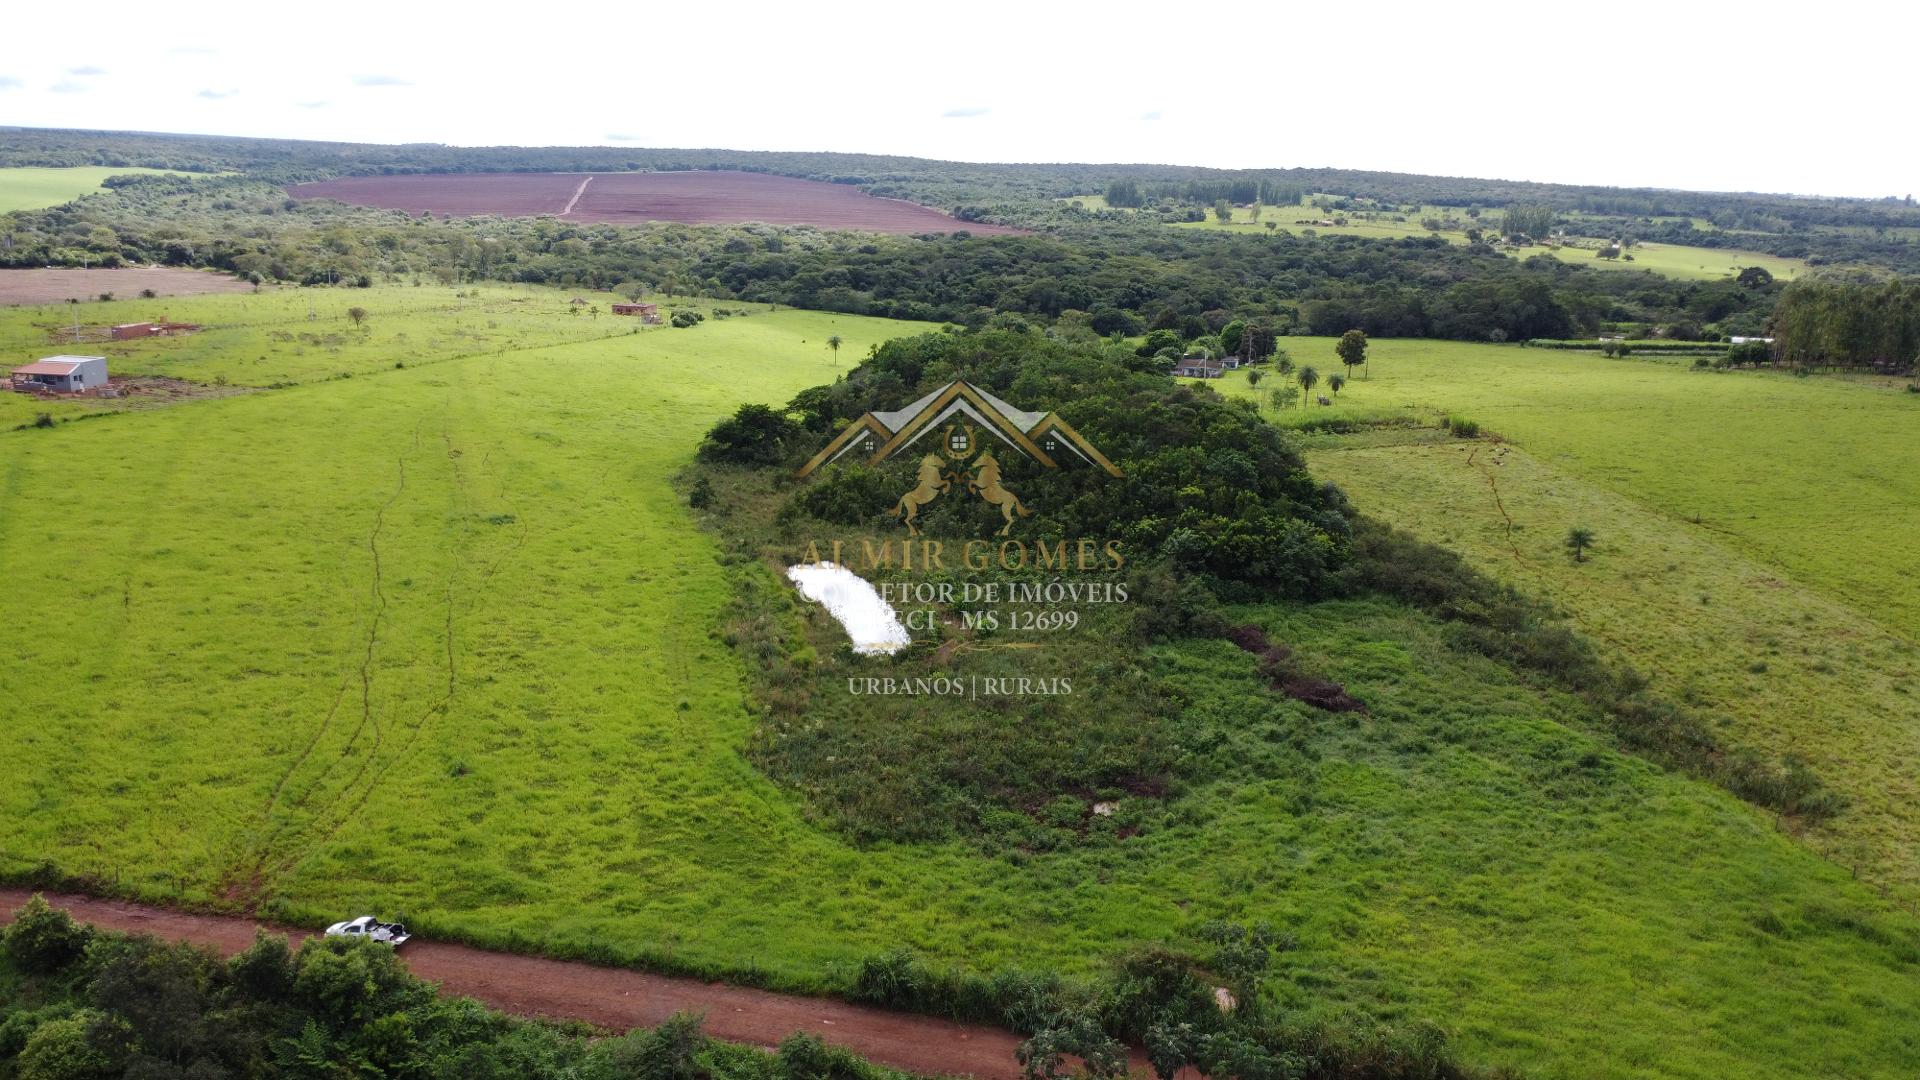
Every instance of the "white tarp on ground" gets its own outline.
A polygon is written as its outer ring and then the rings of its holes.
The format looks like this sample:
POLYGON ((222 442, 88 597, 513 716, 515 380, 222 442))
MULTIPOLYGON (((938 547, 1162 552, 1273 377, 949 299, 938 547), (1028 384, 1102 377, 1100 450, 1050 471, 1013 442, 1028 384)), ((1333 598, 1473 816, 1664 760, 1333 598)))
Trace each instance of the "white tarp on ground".
POLYGON ((865 655, 889 655, 908 647, 911 638, 892 607, 882 598, 872 584, 846 568, 831 562, 792 565, 786 574, 806 599, 822 604, 847 632, 855 652, 865 655))

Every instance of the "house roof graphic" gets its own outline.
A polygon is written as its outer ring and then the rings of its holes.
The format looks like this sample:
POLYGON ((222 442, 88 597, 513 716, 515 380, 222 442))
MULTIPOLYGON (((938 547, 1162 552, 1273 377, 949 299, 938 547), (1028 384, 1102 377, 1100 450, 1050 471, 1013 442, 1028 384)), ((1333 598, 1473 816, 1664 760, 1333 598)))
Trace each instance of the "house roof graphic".
POLYGON ((849 454, 863 456, 868 464, 877 464, 905 450, 950 419, 966 419, 1008 447, 1047 468, 1059 468, 1062 461, 1079 461, 1120 477, 1121 471, 1056 413, 1023 411, 964 380, 952 382, 899 410, 867 413, 841 431, 830 443, 795 473, 802 477, 849 454))

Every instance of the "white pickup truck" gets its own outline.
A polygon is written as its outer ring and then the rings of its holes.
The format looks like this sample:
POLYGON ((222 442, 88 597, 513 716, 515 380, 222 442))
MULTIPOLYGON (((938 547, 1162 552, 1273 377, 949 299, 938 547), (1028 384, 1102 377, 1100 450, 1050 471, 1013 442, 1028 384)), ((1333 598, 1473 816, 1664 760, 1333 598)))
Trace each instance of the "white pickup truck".
POLYGON ((402 923, 379 923, 373 916, 362 916, 355 919, 330 925, 324 932, 327 937, 364 938, 398 947, 412 938, 402 923))

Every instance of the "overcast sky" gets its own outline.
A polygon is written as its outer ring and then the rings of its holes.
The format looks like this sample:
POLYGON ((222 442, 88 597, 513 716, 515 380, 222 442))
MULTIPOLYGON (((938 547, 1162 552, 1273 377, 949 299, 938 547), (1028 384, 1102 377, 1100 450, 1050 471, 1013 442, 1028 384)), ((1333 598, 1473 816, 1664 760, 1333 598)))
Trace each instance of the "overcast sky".
POLYGON ((1702 5, 1683 0, 1597 4, 1202 4, 894 3, 426 5, 390 3, 138 5, 109 0, 82 5, 16 4, 5 20, 12 47, 0 53, 0 123, 382 142, 582 144, 869 152, 981 161, 1155 162, 1233 167, 1326 166, 1613 185, 1881 196, 1920 192, 1919 114, 1909 57, 1920 28, 1912 2, 1702 5))

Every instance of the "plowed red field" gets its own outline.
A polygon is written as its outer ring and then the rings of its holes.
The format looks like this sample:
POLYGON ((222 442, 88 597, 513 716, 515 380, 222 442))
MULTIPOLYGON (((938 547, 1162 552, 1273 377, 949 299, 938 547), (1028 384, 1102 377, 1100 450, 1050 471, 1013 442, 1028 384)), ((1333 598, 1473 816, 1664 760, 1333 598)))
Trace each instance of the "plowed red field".
POLYGON ((961 221, 922 205, 871 196, 851 186, 754 173, 723 171, 684 171, 648 173, 429 174, 352 177, 290 186, 289 193, 297 199, 327 198, 360 205, 457 216, 493 215, 508 216, 554 215, 581 222, 634 224, 657 220, 707 225, 755 222, 901 234, 966 230, 976 234, 1009 234, 1020 230, 961 221))

